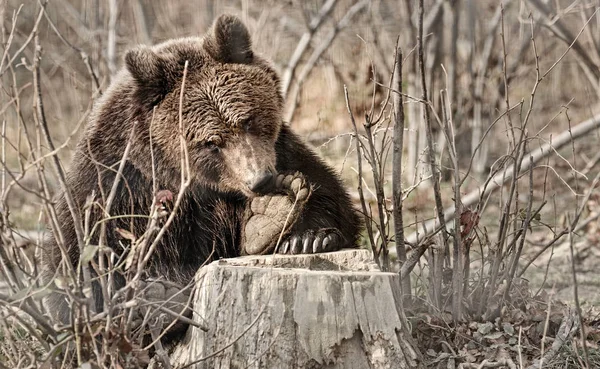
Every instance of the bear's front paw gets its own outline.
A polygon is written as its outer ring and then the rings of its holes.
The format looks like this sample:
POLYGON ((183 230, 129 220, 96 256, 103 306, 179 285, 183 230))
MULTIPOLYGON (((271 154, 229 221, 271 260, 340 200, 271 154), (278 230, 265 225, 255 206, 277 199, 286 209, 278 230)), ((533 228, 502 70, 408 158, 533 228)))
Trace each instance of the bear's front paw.
POLYGON ((328 252, 338 250, 343 246, 342 243, 343 238, 338 230, 333 228, 325 228, 317 231, 309 230, 301 234, 293 235, 286 239, 280 247, 278 252, 284 254, 304 254, 328 252))
POLYGON ((269 253, 273 251, 279 240, 283 240, 285 236, 298 219, 304 206, 310 195, 311 189, 301 173, 279 174, 276 179, 272 193, 252 198, 246 211, 245 222, 242 237, 242 254, 252 255, 269 253))

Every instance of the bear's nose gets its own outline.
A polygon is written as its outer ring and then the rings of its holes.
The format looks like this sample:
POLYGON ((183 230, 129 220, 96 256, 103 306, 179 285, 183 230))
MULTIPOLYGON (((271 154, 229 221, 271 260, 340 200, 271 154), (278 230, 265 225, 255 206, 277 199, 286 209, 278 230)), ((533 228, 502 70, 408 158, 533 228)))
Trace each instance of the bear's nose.
POLYGON ((256 193, 260 193, 266 191, 271 184, 274 177, 272 171, 265 171, 258 173, 254 176, 252 180, 249 181, 248 186, 251 191, 256 193))

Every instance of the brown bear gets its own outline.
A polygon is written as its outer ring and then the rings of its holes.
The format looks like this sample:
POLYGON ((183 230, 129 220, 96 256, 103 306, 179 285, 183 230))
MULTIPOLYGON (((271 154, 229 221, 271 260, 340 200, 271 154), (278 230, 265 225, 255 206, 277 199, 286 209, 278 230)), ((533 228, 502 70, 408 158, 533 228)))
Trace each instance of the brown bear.
MULTIPOLYGON (((360 220, 340 179, 282 120, 283 101, 278 75, 270 63, 252 51, 249 32, 239 19, 228 15, 219 17, 208 34, 200 38, 192 37, 172 40, 153 46, 139 46, 125 55, 125 67, 95 105, 84 133, 77 147, 66 180, 77 211, 89 234, 84 241, 91 246, 99 243, 99 220, 105 227, 105 244, 113 249, 116 256, 126 256, 131 239, 140 238, 148 229, 150 208, 159 200, 174 217, 148 262, 144 278, 159 278, 183 285, 189 284, 200 266, 215 259, 278 251, 284 253, 306 253, 330 251, 355 246, 360 226, 360 220), (180 191, 182 182, 182 154, 189 167, 189 184, 175 210, 171 208, 180 191), (113 186, 128 144, 129 148, 110 209, 103 208, 113 186), (188 154, 182 153, 182 141, 188 154)), ((69 260, 64 260, 65 249, 53 238, 45 244, 44 258, 46 280, 55 278, 63 261, 76 265, 83 258, 69 207, 63 192, 57 200, 57 214, 69 260)), ((70 307, 60 293, 50 296, 51 308, 63 322, 69 317, 70 307)), ((102 311, 104 297, 97 281, 93 281, 92 288, 97 311, 102 311)), ((118 274, 114 278, 114 291, 123 286, 124 278, 118 274)), ((102 272, 96 266, 91 269, 92 278, 102 272)))

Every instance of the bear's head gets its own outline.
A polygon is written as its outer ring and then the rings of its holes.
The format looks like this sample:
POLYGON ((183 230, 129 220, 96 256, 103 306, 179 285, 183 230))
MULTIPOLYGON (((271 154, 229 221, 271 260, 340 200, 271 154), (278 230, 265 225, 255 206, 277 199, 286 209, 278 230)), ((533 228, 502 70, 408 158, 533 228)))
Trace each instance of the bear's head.
POLYGON ((216 20, 210 32, 202 38, 188 38, 173 40, 151 47, 141 46, 128 52, 125 57, 126 67, 133 80, 132 98, 138 108, 137 117, 143 116, 146 123, 142 129, 147 130, 161 164, 173 170, 173 175, 177 176, 181 167, 180 127, 185 138, 189 159, 189 166, 194 182, 221 192, 240 192, 251 197, 268 186, 275 174, 275 145, 282 123, 283 99, 281 95, 278 74, 268 62, 253 53, 249 32, 242 22, 234 16, 224 15, 216 20))

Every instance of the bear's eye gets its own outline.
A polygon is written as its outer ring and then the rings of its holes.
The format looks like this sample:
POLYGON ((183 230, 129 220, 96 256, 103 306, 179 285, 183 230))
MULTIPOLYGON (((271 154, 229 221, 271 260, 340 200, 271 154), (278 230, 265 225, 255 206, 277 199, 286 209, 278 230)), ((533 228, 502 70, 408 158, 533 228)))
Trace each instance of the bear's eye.
POLYGON ((222 141, 221 137, 217 135, 212 135, 214 136, 210 136, 204 143, 204 147, 213 153, 217 153, 219 152, 223 142, 222 141))
POLYGON ((220 150, 220 148, 218 144, 214 141, 207 141, 205 144, 205 148, 213 153, 218 153, 220 150))
POLYGON ((241 123, 241 125, 245 131, 249 131, 252 127, 254 122, 254 118, 252 117, 251 117, 244 119, 241 123))

